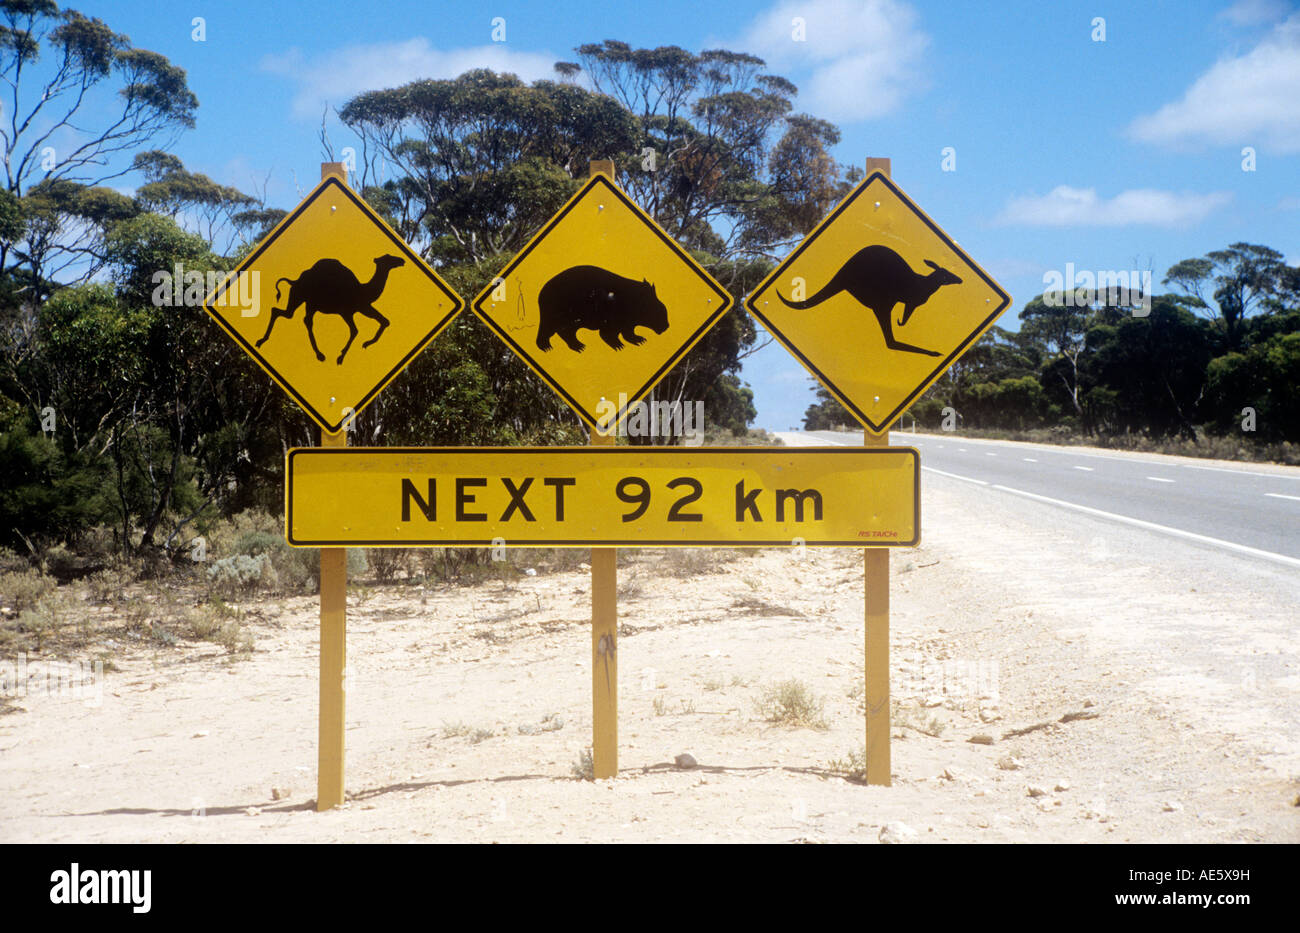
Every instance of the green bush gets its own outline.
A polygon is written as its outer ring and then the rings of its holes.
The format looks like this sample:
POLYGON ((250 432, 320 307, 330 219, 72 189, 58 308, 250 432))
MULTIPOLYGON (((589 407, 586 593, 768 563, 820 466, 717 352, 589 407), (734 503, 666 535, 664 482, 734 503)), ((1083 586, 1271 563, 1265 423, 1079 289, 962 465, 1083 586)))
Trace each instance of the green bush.
POLYGON ((54 578, 36 569, 0 573, 0 604, 18 613, 34 607, 42 598, 56 590, 57 582, 54 578))
POLYGON ((829 727, 824 715, 824 701, 812 693, 804 683, 796 679, 789 679, 764 689, 757 703, 758 710, 768 721, 791 726, 800 726, 821 730, 829 727))
POLYGON ((31 564, 26 558, 8 547, 0 546, 0 573, 20 571, 24 571, 30 568, 31 564))
POLYGON ((268 554, 263 553, 253 556, 243 554, 220 559, 212 563, 206 572, 212 593, 221 596, 250 595, 259 589, 272 590, 278 585, 278 576, 271 558, 268 554))
POLYGON ((396 579, 400 572, 405 571, 409 574, 413 561, 415 549, 407 548, 370 548, 365 550, 367 563, 373 571, 376 581, 380 583, 389 583, 396 579))
POLYGON ((35 651, 41 651, 49 640, 57 635, 72 619, 76 606, 72 599, 66 594, 57 590, 52 590, 41 597, 36 604, 19 615, 16 626, 17 630, 30 636, 34 643, 33 647, 35 651))

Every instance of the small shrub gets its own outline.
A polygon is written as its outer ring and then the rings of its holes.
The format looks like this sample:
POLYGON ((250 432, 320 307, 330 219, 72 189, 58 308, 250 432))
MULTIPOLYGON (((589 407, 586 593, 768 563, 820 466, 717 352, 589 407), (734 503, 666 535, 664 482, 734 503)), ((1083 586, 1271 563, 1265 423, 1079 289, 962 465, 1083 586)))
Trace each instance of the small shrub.
POLYGON ((18 613, 32 608, 45 596, 55 591, 58 583, 53 577, 38 570, 30 568, 25 570, 0 573, 0 604, 18 613))
POLYGON ((72 618, 77 608, 71 598, 64 592, 53 590, 40 598, 34 606, 21 613, 17 622, 17 629, 30 635, 34 641, 34 649, 39 652, 43 649, 47 642, 57 636, 72 618))
POLYGON ((278 582, 278 576, 269 554, 262 553, 253 557, 242 555, 220 559, 212 563, 206 571, 211 593, 225 597, 251 594, 257 590, 274 588, 278 582))
POLYGON ((41 555, 41 563, 47 572, 58 580, 66 582, 82 575, 87 565, 87 561, 60 543, 45 550, 41 555))
POLYGON ((758 701, 758 709, 767 721, 798 727, 805 727, 821 730, 827 729, 828 725, 824 717, 824 701, 816 696, 798 679, 790 679, 765 689, 758 701))
POLYGON ((149 625, 148 631, 148 635, 151 641, 156 644, 163 647, 175 647, 179 642, 177 635, 170 629, 166 627, 156 620, 149 625))
POLYGON ((386 584, 395 580, 403 572, 409 572, 413 562, 413 549, 403 548, 367 548, 366 553, 367 562, 377 582, 386 584))
POLYGON ((203 606, 188 619, 189 631, 191 636, 199 640, 211 642, 225 648, 230 654, 249 653, 253 650, 253 638, 240 623, 242 616, 240 612, 218 599, 203 606))
POLYGON ((946 727, 945 723, 937 716, 928 712, 915 701, 905 707, 899 700, 894 700, 891 705, 891 725, 908 728, 936 738, 941 736, 946 727))
POLYGON ((0 546, 0 574, 19 571, 24 571, 30 568, 31 564, 25 557, 7 547, 0 546))
POLYGON ((640 576, 626 576, 619 578, 617 586, 617 595, 620 600, 632 600, 642 595, 644 591, 644 583, 640 576))
POLYGON ((663 550, 660 559, 663 572, 676 577, 696 577, 724 571, 724 565, 737 559, 743 552, 733 548, 704 548, 682 547, 663 550))
POLYGON ((119 594, 119 589, 110 571, 99 571, 86 578, 86 584, 91 602, 96 605, 110 605, 115 602, 119 594))
POLYGON ((656 696, 652 703, 655 715, 661 717, 667 714, 668 710, 668 703, 665 697, 661 696, 656 696))
POLYGON ((580 754, 578 759, 571 767, 571 772, 574 778, 579 780, 594 781, 594 760, 591 748, 584 748, 580 754))
POLYGON ((117 541, 113 529, 103 525, 97 525, 83 532, 77 539, 75 549, 79 555, 93 567, 106 567, 113 563, 118 551, 117 541))
POLYGON ((827 770, 840 774, 852 781, 866 781, 866 756, 865 747, 859 751, 851 750, 844 759, 833 759, 827 762, 826 766, 827 770))
POLYGON ((110 606, 116 608, 124 599, 126 590, 136 579, 134 566, 127 564, 119 564, 90 575, 85 581, 92 604, 110 606))
POLYGON ((217 558, 234 556, 241 553, 247 553, 250 536, 260 533, 272 538, 280 537, 282 529, 282 521, 279 517, 258 509, 250 509, 213 524, 206 534, 209 555, 217 558))

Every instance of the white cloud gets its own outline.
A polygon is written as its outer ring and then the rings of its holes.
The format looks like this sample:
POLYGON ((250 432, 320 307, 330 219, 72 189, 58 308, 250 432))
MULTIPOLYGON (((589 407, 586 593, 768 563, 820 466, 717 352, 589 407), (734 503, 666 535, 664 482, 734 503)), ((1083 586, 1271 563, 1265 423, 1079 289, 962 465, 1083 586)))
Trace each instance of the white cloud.
POLYGON ((516 52, 499 43, 476 47, 445 50, 434 48, 425 37, 416 37, 402 41, 343 47, 306 60, 297 48, 279 57, 266 56, 261 65, 263 70, 288 77, 299 86, 291 105, 297 118, 319 120, 326 104, 338 109, 357 93, 401 86, 415 80, 452 78, 474 68, 488 68, 498 72, 511 72, 526 81, 555 76, 552 67, 559 58, 544 52, 516 52))
POLYGON ((1179 193, 1149 189, 1133 189, 1122 192, 1110 199, 1099 198, 1095 188, 1076 188, 1063 185, 1055 188, 1046 196, 1022 196, 1012 198, 996 220, 1001 224, 1032 226, 1096 226, 1109 227, 1139 225, 1178 227, 1195 224, 1232 198, 1227 192, 1201 194, 1185 192, 1179 193))
POLYGON ((724 44, 760 56, 775 70, 794 80, 800 86, 799 109, 843 123, 882 116, 896 110, 905 98, 927 86, 920 60, 930 38, 917 28, 918 14, 907 3, 891 0, 784 0, 756 18, 741 36, 724 44), (796 17, 803 21, 804 41, 795 40, 796 17))
POLYGON ((1219 13, 1217 18, 1227 20, 1236 26, 1245 27, 1278 21, 1288 14, 1290 7, 1286 0, 1239 0, 1219 13))
POLYGON ((1130 125, 1129 132, 1139 140, 1161 143, 1200 142, 1268 147, 1284 154, 1300 151, 1300 12, 1279 23, 1259 44, 1244 54, 1221 59, 1191 85, 1180 100, 1168 103, 1152 114, 1141 116, 1130 125))

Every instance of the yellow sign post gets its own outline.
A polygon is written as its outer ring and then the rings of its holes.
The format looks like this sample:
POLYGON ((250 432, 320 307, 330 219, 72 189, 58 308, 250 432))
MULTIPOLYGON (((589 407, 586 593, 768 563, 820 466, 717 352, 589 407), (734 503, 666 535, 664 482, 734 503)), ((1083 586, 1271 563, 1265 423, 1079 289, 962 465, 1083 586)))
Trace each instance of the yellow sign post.
MULTIPOLYGON (((299 405, 321 428, 321 449, 345 450, 351 420, 464 308, 461 300, 348 185, 343 163, 321 163, 321 183, 205 298, 205 310, 299 405)), ((344 760, 346 649, 346 550, 340 546, 320 548, 320 659, 317 810, 341 805, 345 797, 344 760)))
MULTIPOLYGON (((1010 296, 890 180, 890 159, 868 158, 865 178, 746 299, 746 307, 863 425, 866 450, 888 450, 890 425, 970 346, 989 329, 1010 303, 1010 296)), ((889 551, 883 547, 864 548, 865 759, 867 783, 888 786, 891 782, 889 656, 889 551)))
MULTIPOLYGON (((472 302, 472 310, 574 409, 592 429, 591 444, 613 444, 610 434, 633 407, 689 350, 732 305, 732 297, 615 184, 612 160, 591 161, 589 179, 472 302)), ((595 778, 612 777, 617 773, 617 649, 616 552, 596 547, 592 552, 593 724, 593 767, 595 778)))
POLYGON ((881 434, 990 327, 1010 303, 1010 297, 973 260, 891 181, 888 171, 875 166, 865 178, 746 299, 746 308, 871 432, 881 434))
POLYGON ((463 308, 463 300, 336 174, 330 174, 290 213, 208 297, 204 307, 219 324, 280 385, 327 434, 339 433, 463 308))
POLYGON ((609 163, 594 163, 591 178, 472 302, 472 310, 568 403, 587 424, 608 434, 731 306, 733 298, 598 167, 609 163))
POLYGON ((914 448, 711 448, 602 446, 529 448, 296 448, 286 455, 287 542, 297 547, 388 546, 591 546, 787 546, 794 545, 914 547, 919 541, 919 457, 914 448))

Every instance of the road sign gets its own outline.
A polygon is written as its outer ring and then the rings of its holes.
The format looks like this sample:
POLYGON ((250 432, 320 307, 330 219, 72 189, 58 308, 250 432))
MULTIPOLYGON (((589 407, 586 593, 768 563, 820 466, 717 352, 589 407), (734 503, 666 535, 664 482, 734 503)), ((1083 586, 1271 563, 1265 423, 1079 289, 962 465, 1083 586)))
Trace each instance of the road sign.
POLYGON ((603 432, 612 429, 732 305, 731 295, 607 177, 596 173, 472 302, 472 309, 589 424, 603 432))
POLYGON ((542 449, 498 448, 306 448, 290 450, 286 461, 287 542, 296 546, 506 546, 829 545, 914 546, 919 543, 919 455, 908 447, 804 449, 782 448, 559 447, 542 449))
POLYGON ((326 177, 207 298, 205 309, 327 433, 336 433, 406 366, 463 308, 463 301, 368 205, 337 177, 326 177))
POLYGON ((883 433, 969 346, 988 330, 1010 302, 1010 296, 882 172, 875 171, 856 187, 750 295, 745 305, 859 421, 874 433, 883 433))

